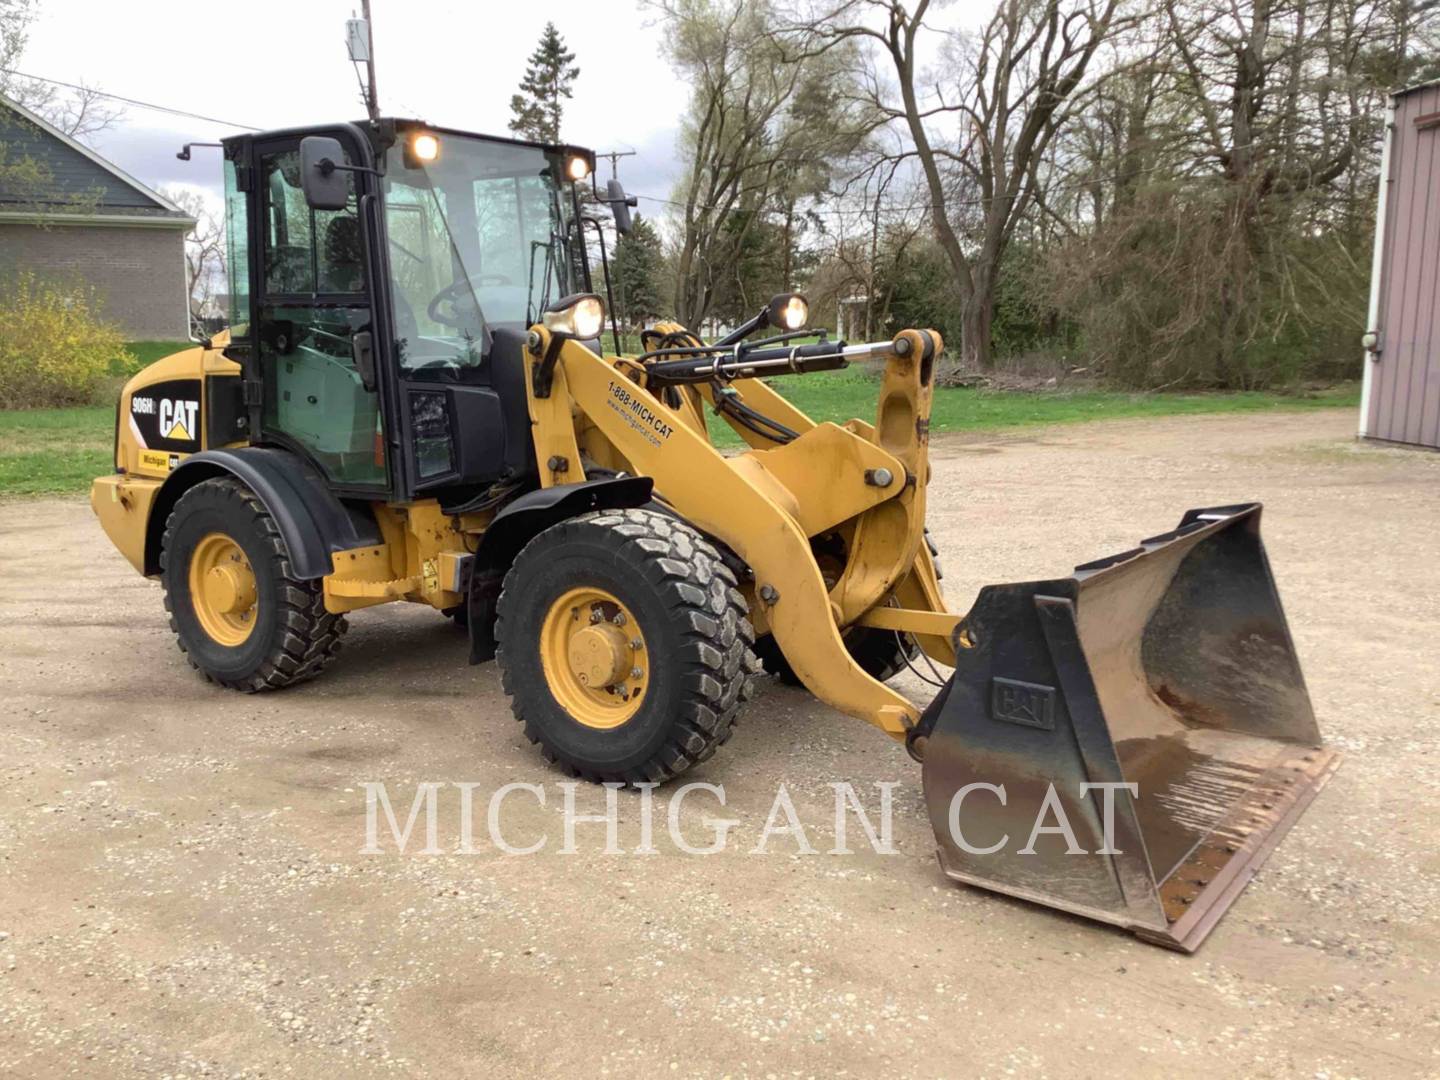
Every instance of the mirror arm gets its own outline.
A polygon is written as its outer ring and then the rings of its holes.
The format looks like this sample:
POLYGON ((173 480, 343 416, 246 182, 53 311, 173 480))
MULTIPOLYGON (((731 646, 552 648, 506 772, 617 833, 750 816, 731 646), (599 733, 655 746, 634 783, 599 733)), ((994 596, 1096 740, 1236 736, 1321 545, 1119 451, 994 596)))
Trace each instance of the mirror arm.
POLYGON ((322 158, 315 166, 321 175, 327 177, 336 171, 367 174, 377 176, 383 175, 379 170, 369 167, 338 164, 329 158, 322 158))

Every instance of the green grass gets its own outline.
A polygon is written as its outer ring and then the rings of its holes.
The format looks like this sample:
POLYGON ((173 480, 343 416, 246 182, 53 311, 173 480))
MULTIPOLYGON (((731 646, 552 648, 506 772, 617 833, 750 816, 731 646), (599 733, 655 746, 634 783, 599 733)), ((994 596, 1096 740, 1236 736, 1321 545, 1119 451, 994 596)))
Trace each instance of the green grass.
POLYGON ((132 375, 155 361, 189 348, 193 348, 196 343, 189 341, 134 341, 125 343, 125 348, 132 358, 131 362, 116 362, 112 367, 112 375, 132 375))
MULTIPOLYGON (((1121 418, 1358 406, 1359 385, 1345 385, 1309 393, 1242 392, 1238 393, 1132 393, 1102 390, 1023 392, 999 392, 959 388, 936 390, 932 408, 931 429, 935 433, 987 430, 1121 418)), ((879 383, 876 377, 865 369, 853 368, 842 371, 776 378, 769 382, 796 406, 816 420, 874 419, 879 383)), ((717 445, 734 448, 744 444, 724 424, 712 423, 717 445)))
POLYGON ((114 405, 36 410, 0 411, 0 496, 62 494, 74 494, 87 491, 93 478, 112 471, 114 405))
MULTIPOLYGON (((1140 394, 1106 391, 1016 393, 957 389, 937 390, 932 413, 932 432, 980 431, 1115 418, 1346 407, 1358 405, 1358 386, 1348 385, 1311 393, 1140 394)), ((111 471, 114 405, 89 407, 0 412, 0 496, 84 493, 93 478, 111 471)), ((818 420, 872 419, 879 382, 864 370, 852 370, 775 379, 773 384, 802 410, 818 420)), ((743 445, 724 424, 712 418, 711 427, 718 445, 728 448, 743 445)), ((170 350, 175 343, 145 343, 170 350)))

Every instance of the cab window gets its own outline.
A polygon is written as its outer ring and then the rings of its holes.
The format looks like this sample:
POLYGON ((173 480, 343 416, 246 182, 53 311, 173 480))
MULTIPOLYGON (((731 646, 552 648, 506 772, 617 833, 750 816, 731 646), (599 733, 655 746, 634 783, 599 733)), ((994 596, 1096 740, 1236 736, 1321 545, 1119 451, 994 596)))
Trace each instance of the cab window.
POLYGON ((338 486, 381 487, 387 479, 381 416, 376 392, 366 388, 353 358, 353 335, 372 328, 353 175, 346 175, 352 196, 344 210, 312 211, 301 190, 298 145, 290 144, 259 156, 258 172, 263 194, 262 298, 258 306, 258 347, 263 385, 263 427, 304 450, 338 486))

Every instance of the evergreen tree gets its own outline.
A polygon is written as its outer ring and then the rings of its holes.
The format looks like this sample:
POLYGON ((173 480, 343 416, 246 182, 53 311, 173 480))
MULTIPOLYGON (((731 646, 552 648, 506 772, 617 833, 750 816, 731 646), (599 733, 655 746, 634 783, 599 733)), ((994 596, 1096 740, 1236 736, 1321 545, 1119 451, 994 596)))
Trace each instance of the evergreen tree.
POLYGON ((630 235, 621 237, 617 244, 612 264, 617 315, 626 327, 636 327, 664 313, 662 289, 664 253, 661 239, 654 226, 637 213, 633 219, 633 229, 630 235))
POLYGON ((512 119, 509 124, 510 130, 523 138, 541 142, 559 142, 564 99, 572 97, 572 83, 581 71, 573 65, 575 54, 567 50, 564 40, 553 23, 547 23, 537 48, 531 55, 518 93, 511 100, 512 119))

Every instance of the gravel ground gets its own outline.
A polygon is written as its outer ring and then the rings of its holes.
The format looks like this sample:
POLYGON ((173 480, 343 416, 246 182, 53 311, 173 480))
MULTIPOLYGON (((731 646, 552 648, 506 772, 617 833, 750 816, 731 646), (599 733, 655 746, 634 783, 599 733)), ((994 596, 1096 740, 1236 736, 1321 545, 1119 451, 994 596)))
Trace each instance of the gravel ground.
MULTIPOLYGON (((1342 769, 1195 957, 1168 953, 1106 928, 946 882, 936 867, 915 766, 887 738, 780 685, 767 686, 730 743, 691 778, 725 785, 726 807, 696 791, 682 819, 691 844, 705 843, 713 817, 739 821, 724 854, 686 856, 664 834, 665 791, 655 797, 657 855, 604 855, 604 826, 580 824, 575 855, 562 855, 561 788, 510 718, 494 666, 466 667, 464 637, 432 612, 391 606, 355 616, 344 654, 321 680, 290 692, 246 697, 210 688, 186 666, 166 628, 157 585, 140 579, 106 543, 83 501, 18 502, 0 514, 0 1076, 556 1074, 1038 1076, 1440 1076, 1440 647, 1440 593, 1440 454, 1356 445, 1351 411, 1119 422, 936 441, 932 526, 945 556, 951 604, 966 606, 980 583, 1046 575, 1172 526, 1185 507, 1263 498, 1267 541, 1323 730, 1346 755, 1342 769), (751 855, 782 781, 817 850, 833 845, 833 781, 851 781, 874 812, 877 781, 896 781, 893 855, 874 854, 852 828, 853 856, 803 855, 788 836, 751 855), (458 855, 459 790, 439 794, 439 855, 395 852, 381 817, 383 854, 365 856, 365 782, 384 782, 402 821, 419 781, 475 783, 475 854, 458 855), (545 784, 546 808, 522 791, 505 804, 510 843, 547 839, 539 855, 508 857, 487 841, 484 806, 497 786, 518 780, 545 784)), ((622 797, 620 846, 638 846, 638 799, 622 797)), ((580 808, 603 809, 603 791, 581 787, 580 808)))

